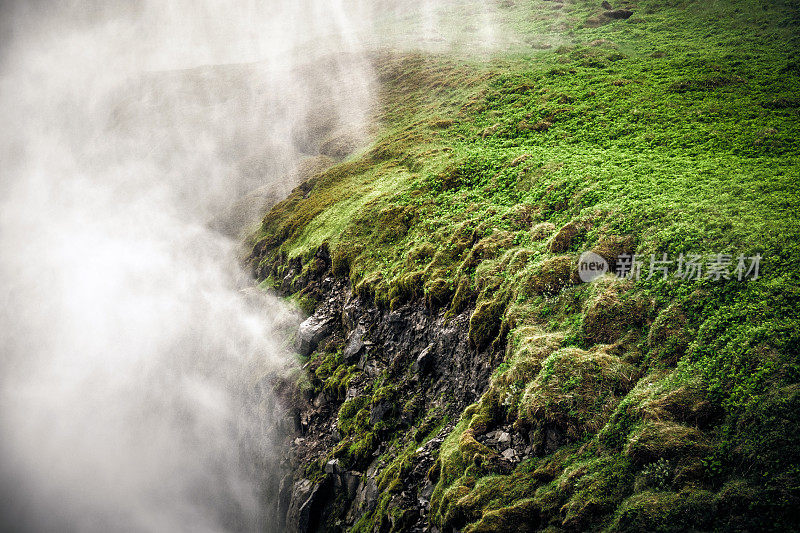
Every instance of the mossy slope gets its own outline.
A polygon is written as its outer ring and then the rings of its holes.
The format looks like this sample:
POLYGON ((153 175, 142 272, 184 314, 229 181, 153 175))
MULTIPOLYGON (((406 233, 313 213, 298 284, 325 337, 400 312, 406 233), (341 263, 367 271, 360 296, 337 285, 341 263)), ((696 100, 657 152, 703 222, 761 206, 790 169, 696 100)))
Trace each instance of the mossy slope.
MULTIPOLYGON (((363 153, 309 180, 270 212, 253 240, 255 269, 260 276, 279 275, 289 259, 300 257, 308 263, 322 244, 330 249, 335 274, 348 277, 356 291, 389 308, 423 297, 428 307, 456 312, 474 307, 469 336, 475 348, 506 345, 506 357, 480 401, 468 409, 441 448, 431 509, 435 524, 473 531, 520 531, 550 528, 670 531, 798 528, 800 521, 800 323, 796 315, 800 305, 800 73, 798 5, 790 2, 638 1, 629 20, 603 20, 595 3, 510 2, 502 17, 521 35, 532 39, 559 24, 561 46, 478 61, 417 54, 383 55, 375 59, 383 91, 378 117, 384 129, 376 143, 363 153), (763 257, 759 279, 683 279, 646 276, 650 256, 689 254, 731 254, 763 257), (579 253, 591 249, 612 261, 623 252, 643 256, 646 275, 637 282, 607 277, 587 285, 579 282, 575 268, 579 253), (508 472, 492 469, 497 454, 475 439, 493 428, 509 425, 531 445, 531 455, 508 472)), ((344 404, 355 416, 363 406, 344 404)))

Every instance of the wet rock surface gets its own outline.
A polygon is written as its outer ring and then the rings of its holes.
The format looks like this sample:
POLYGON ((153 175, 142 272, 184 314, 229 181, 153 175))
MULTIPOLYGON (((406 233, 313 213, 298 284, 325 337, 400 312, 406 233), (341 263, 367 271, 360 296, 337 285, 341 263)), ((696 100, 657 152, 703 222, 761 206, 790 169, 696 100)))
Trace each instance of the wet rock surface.
MULTIPOLYGON (((430 309, 421 298, 393 310, 376 307, 370 300, 354 294, 346 281, 330 275, 327 251, 322 249, 315 259, 322 267, 304 270, 299 262, 289 265, 280 277, 283 281, 277 289, 284 294, 302 292, 319 302, 315 312, 302 323, 297 333, 296 347, 300 355, 310 357, 303 370, 312 377, 316 362, 332 346, 336 347, 343 363, 359 370, 340 395, 313 390, 286 395, 292 411, 293 430, 286 437, 284 464, 290 473, 282 482, 280 498, 287 531, 348 530, 360 518, 375 509, 386 490, 380 488, 381 477, 401 450, 396 439, 413 449, 409 467, 401 469, 388 506, 404 512, 392 514, 388 526, 405 531, 433 531, 429 525, 429 504, 435 482, 427 477, 438 457, 440 445, 455 423, 449 422, 429 429, 430 417, 424 414, 435 410, 438 420, 456 420, 466 406, 477 400, 502 354, 502 346, 480 351, 470 346, 468 336, 470 308, 446 320, 445 309, 430 309), (348 467, 331 453, 343 437, 338 428, 338 414, 344 402, 361 396, 380 378, 391 384, 395 393, 383 400, 368 404, 368 424, 377 441, 371 456, 358 468, 348 467), (306 477, 307 466, 320 463, 324 466, 313 478, 306 477), (393 424, 391 431, 379 429, 389 421, 393 424), (413 399, 415 409, 411 413, 407 404, 413 399)), ((509 431, 496 431, 491 438, 509 466, 526 456, 528 445, 520 439, 513 440, 509 431)))

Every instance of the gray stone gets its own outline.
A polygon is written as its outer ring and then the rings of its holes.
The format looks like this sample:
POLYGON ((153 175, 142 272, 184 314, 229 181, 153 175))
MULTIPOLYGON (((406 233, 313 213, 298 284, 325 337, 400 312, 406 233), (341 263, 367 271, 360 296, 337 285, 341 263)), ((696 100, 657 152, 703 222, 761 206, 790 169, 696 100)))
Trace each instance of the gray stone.
POLYGON ((370 410, 370 417, 369 422, 371 426, 373 426, 383 419, 387 413, 391 411, 392 407, 388 402, 381 402, 376 405, 373 405, 370 410))
POLYGON ((278 511, 279 529, 285 528, 287 515, 293 493, 293 485, 292 483, 293 477, 292 473, 288 473, 282 477, 279 485, 278 502, 278 511))
POLYGON ((516 457, 516 453, 514 449, 512 448, 508 448, 502 452, 501 456, 507 460, 512 460, 516 457))
POLYGON ((352 523, 362 515, 373 511, 377 505, 377 499, 378 493, 377 484, 375 480, 375 467, 374 463, 367 471, 364 481, 359 478, 355 493, 355 498, 348 513, 348 521, 352 523))
POLYGON ((346 491, 348 500, 352 500, 356 497, 359 487, 361 483, 361 473, 354 471, 349 471, 342 474, 343 486, 346 491))
POLYGON ((428 502, 429 502, 435 489, 435 485, 428 480, 425 485, 420 492, 419 496, 428 502))
POLYGON ((363 325, 358 325, 351 335, 343 351, 343 356, 347 362, 351 363, 357 359, 365 345, 363 338, 365 331, 363 325))
POLYGON ((384 367, 378 361, 372 360, 366 360, 363 356, 357 366, 362 370, 370 377, 376 377, 383 371, 384 367))
POLYGON ((353 298, 348 288, 347 295, 343 304, 342 315, 341 321, 344 334, 347 335, 355 329, 358 323, 359 315, 362 311, 358 300, 353 298))
POLYGON ((332 459, 326 463, 324 470, 326 474, 338 474, 340 471, 340 465, 338 459, 332 459))
POLYGON ((331 330, 332 323, 331 318, 317 315, 313 315, 301 323, 298 329, 297 340, 297 349, 301 356, 308 356, 315 350, 319 343, 331 330))
POLYGON ((417 357, 414 364, 414 372, 421 374, 427 374, 433 366, 434 360, 434 344, 430 344, 425 348, 424 348, 417 357))
POLYGON ((554 428, 547 428, 545 434, 545 440, 544 445, 545 453, 548 454, 553 452, 566 443, 566 440, 562 434, 558 429, 554 428))
POLYGON ((286 517, 286 525, 288 530, 300 533, 306 533, 310 531, 312 516, 312 509, 321 485, 316 485, 310 480, 304 478, 293 485, 291 497, 286 517))

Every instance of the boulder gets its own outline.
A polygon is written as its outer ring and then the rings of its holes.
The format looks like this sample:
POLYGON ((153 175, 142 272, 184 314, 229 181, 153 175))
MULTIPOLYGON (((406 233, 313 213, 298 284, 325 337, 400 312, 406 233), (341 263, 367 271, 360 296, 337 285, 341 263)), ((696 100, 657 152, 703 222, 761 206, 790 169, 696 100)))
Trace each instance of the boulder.
POLYGON ((392 405, 388 402, 381 402, 370 407, 370 413, 369 424, 373 426, 383 419, 392 409, 392 405))
POLYGON ((326 474, 331 474, 338 475, 341 471, 340 465, 338 459, 332 459, 326 463, 324 470, 326 474))
POLYGON ((320 485, 314 484, 311 480, 303 479, 296 482, 293 487, 289 506, 286 517, 286 526, 289 531, 295 531, 299 533, 305 533, 313 530, 312 520, 316 517, 311 512, 320 489, 320 485))
POLYGON ((419 374, 425 374, 429 372, 433 366, 434 362, 434 344, 430 344, 425 348, 424 348, 417 357, 414 363, 414 371, 419 374))
POLYGON ((358 493, 359 488, 361 484, 361 473, 356 471, 345 471, 340 476, 340 481, 341 487, 347 495, 347 500, 354 500, 358 493))
POLYGON ((301 323, 298 329, 297 342, 297 349, 301 356, 308 356, 315 350, 321 340, 331 332, 332 321, 329 317, 323 316, 313 315, 301 323))
POLYGON ((365 333, 365 329, 363 325, 358 325, 351 335, 343 351, 343 357, 348 363, 352 363, 358 359, 365 344, 363 337, 365 333))

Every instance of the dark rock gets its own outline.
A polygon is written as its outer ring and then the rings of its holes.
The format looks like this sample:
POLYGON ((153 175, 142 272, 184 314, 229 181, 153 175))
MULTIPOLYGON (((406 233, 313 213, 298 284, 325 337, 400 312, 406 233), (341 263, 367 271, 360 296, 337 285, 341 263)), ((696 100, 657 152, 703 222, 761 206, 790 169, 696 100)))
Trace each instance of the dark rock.
POLYGON ((343 470, 338 459, 334 459, 327 462, 324 469, 325 473, 333 480, 333 485, 336 490, 344 492, 349 500, 355 499, 361 482, 361 473, 354 471, 347 471, 343 470))
POLYGON ((566 444, 567 441, 562 432, 555 428, 548 428, 545 430, 544 449, 546 455, 554 452, 563 445, 566 444))
POLYGON ((373 426, 383 419, 392 409, 392 405, 388 402, 381 402, 370 407, 370 417, 369 422, 371 426, 373 426))
POLYGON ((421 498, 429 502, 435 489, 435 485, 429 481, 428 481, 422 489, 419 494, 421 498))
POLYGON ((290 502, 286 517, 286 525, 288 530, 300 533, 304 533, 312 531, 314 517, 312 513, 318 493, 320 492, 321 485, 315 484, 310 480, 306 479, 302 479, 293 485, 290 502))
POLYGON ((609 18, 617 20, 622 20, 630 18, 633 14, 633 11, 628 10, 624 9, 619 9, 615 10, 609 10, 604 12, 603 15, 609 18))
POLYGON ((376 507, 377 503, 378 491, 376 479, 376 471, 374 465, 368 469, 364 481, 359 477, 359 482, 356 487, 355 495, 347 519, 351 523, 364 514, 371 512, 376 507))
POLYGON ((360 325, 355 328, 355 329, 351 335, 343 352, 343 356, 348 363, 351 363, 357 360, 365 345, 363 338, 365 331, 364 326, 360 325))
POLYGON ((282 477, 279 485, 278 502, 278 511, 279 529, 283 529, 285 527, 285 523, 293 492, 293 474, 290 472, 282 477))
POLYGON ((358 299, 352 297, 348 290, 347 294, 345 296, 345 301, 342 308, 342 325, 345 335, 349 335, 356 327, 359 319, 359 315, 362 310, 362 308, 358 299))
MULTIPOLYGON (((347 386, 346 398, 323 398, 318 394, 299 398, 299 432, 306 440, 292 448, 294 476, 302 476, 303 466, 326 456, 343 436, 337 433, 331 415, 337 412, 340 401, 361 396, 370 380, 387 373, 398 390, 392 397, 369 407, 369 423, 374 426, 389 417, 405 415, 405 407, 411 399, 419 402, 419 410, 439 407, 441 414, 455 418, 483 393, 495 366, 499 363, 502 347, 475 348, 470 346, 468 332, 474 305, 468 301, 456 315, 445 317, 445 309, 432 309, 421 296, 391 310, 377 307, 372 299, 353 294, 346 279, 332 278, 329 273, 297 263, 285 266, 293 271, 291 283, 278 288, 279 292, 309 291, 309 286, 314 288, 318 311, 299 328, 298 340, 307 355, 324 342, 341 346, 348 363, 357 358, 361 370, 347 386), (423 379, 419 377, 432 375, 437 379, 423 379)), ((387 448, 389 434, 376 431, 372 457, 376 458, 365 474, 347 470, 339 463, 326 463, 324 481, 317 488, 309 481, 288 489, 291 495, 286 516, 293 521, 280 530, 303 531, 323 523, 335 524, 343 530, 350 529, 358 518, 376 509, 380 495, 376 480, 387 466, 378 458, 387 448)), ((415 510, 399 520, 396 525, 405 531, 422 530, 429 517, 430 493, 436 480, 428 475, 435 469, 436 453, 431 453, 441 445, 444 436, 453 428, 450 424, 418 451, 413 469, 401 475, 406 497, 395 496, 389 507, 415 510)), ((497 452, 507 448, 515 449, 515 462, 502 459, 499 453, 492 457, 491 472, 508 473, 521 455, 512 442, 501 445, 497 452)), ((409 427, 417 422, 413 415, 407 422, 409 427)), ((313 373, 314 366, 304 369, 313 373)))
POLYGON ((354 471, 349 471, 341 474, 342 486, 346 493, 349 500, 353 500, 356 496, 361 482, 361 473, 354 471))
POLYGON ((369 377, 373 378, 379 375, 383 372, 384 368, 378 361, 372 360, 367 360, 363 355, 358 364, 358 368, 364 371, 369 377))
POLYGON ((405 323, 406 319, 401 312, 393 312, 388 315, 387 320, 390 324, 394 325, 401 324, 405 323))
POLYGON ((509 455, 515 450, 511 449, 508 449, 509 454, 508 458, 504 455, 494 455, 488 458, 483 466, 486 470, 486 471, 502 475, 508 475, 513 471, 514 467, 513 463, 517 461, 514 455, 509 455))
POLYGON ((606 10, 612 10, 613 8, 613 6, 606 0, 604 0, 601 5, 602 8, 606 10))
POLYGON ((434 364, 434 352, 433 354, 434 344, 429 344, 417 357, 414 364, 414 369, 417 374, 426 374, 430 371, 434 364))

